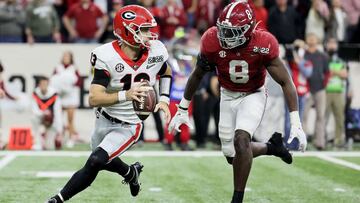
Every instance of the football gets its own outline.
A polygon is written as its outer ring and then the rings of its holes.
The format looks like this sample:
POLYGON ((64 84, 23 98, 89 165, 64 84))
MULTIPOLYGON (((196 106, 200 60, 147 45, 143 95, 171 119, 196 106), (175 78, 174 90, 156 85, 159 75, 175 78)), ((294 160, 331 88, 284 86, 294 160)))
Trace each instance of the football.
POLYGON ((141 120, 145 120, 154 110, 157 103, 157 99, 155 91, 153 87, 147 82, 147 85, 145 86, 149 87, 149 89, 146 93, 147 96, 145 98, 144 96, 140 97, 141 102, 139 102, 135 100, 132 101, 134 110, 137 115, 141 120))

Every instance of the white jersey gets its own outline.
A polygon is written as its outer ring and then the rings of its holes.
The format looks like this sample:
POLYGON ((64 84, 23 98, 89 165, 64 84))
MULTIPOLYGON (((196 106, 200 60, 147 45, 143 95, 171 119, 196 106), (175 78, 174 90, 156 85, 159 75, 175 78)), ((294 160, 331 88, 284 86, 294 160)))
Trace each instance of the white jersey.
POLYGON ((60 64, 56 66, 54 75, 50 78, 50 86, 54 88, 60 96, 62 105, 66 108, 71 107, 78 107, 80 99, 79 98, 79 87, 75 85, 78 82, 79 78, 79 73, 78 73, 76 68, 74 65, 70 65, 66 67, 62 64, 60 64))
MULTIPOLYGON (((110 76, 110 81, 106 89, 107 93, 114 93, 123 90, 128 90, 136 83, 144 79, 148 80, 151 86, 155 85, 157 75, 168 58, 168 53, 163 43, 158 40, 154 40, 150 42, 150 47, 148 52, 144 53, 138 61, 134 62, 125 55, 120 48, 117 41, 115 41, 108 43, 96 48, 92 53, 91 62, 95 69, 108 71, 107 72, 110 76)), ((124 101, 126 102, 121 102, 108 107, 103 107, 104 110, 111 116, 123 121, 131 123, 138 123, 142 121, 136 115, 131 101, 124 101)))

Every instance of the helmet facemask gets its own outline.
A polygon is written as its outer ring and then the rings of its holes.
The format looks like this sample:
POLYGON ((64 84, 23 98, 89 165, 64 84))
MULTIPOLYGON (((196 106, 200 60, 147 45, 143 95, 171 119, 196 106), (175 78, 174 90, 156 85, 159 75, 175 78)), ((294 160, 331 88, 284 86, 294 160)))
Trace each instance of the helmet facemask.
POLYGON ((246 24, 242 26, 232 26, 225 23, 221 23, 217 22, 218 35, 217 33, 217 35, 220 42, 221 47, 225 49, 231 49, 239 46, 245 44, 248 39, 245 35, 249 30, 250 30, 251 26, 250 24, 246 24))
MULTIPOLYGON (((123 23, 124 27, 133 35, 134 41, 139 45, 134 45, 130 43, 125 40, 120 38, 121 40, 122 41, 131 46, 134 47, 138 48, 142 46, 148 48, 150 47, 149 41, 152 40, 156 40, 158 39, 158 35, 155 33, 150 31, 146 31, 145 33, 141 30, 146 29, 150 29, 154 27, 156 27, 152 24, 144 23, 140 25, 137 25, 133 23, 130 23, 130 25, 128 25, 125 23, 123 23), (148 40, 143 40, 146 39, 148 40)), ((116 36, 120 37, 117 35, 116 35, 116 36)))

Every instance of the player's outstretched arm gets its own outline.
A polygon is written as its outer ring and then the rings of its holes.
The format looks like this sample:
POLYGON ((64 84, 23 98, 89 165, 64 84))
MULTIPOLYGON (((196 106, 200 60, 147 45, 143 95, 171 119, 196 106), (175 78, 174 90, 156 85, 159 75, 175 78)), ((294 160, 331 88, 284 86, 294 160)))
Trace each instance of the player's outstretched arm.
POLYGON ((299 140, 299 150, 304 152, 306 148, 307 144, 307 139, 302 127, 298 111, 298 102, 297 93, 295 87, 287 70, 283 63, 279 57, 277 57, 270 62, 267 67, 268 72, 272 77, 282 88, 290 113, 290 119, 291 125, 290 136, 288 142, 290 144, 295 137, 299 140))

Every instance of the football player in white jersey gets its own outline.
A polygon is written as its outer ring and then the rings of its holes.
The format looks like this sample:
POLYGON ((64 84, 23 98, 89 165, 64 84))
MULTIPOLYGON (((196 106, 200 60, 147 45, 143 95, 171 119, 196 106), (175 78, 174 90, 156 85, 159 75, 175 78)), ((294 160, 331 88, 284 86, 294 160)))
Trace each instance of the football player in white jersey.
POLYGON ((171 79, 171 69, 165 64, 168 57, 167 50, 161 42, 157 40, 157 35, 150 31, 156 26, 156 21, 149 11, 140 6, 130 5, 122 8, 117 12, 113 23, 114 35, 119 39, 96 48, 92 53, 91 58, 91 63, 94 68, 94 78, 90 87, 89 103, 92 107, 96 107, 96 118, 95 129, 92 136, 92 152, 83 168, 76 172, 58 194, 48 200, 49 203, 57 203, 66 201, 89 186, 94 180, 100 170, 106 170, 117 173, 124 177, 123 183, 129 184, 132 196, 137 196, 140 189, 140 185, 138 179, 143 167, 139 162, 137 162, 129 166, 118 157, 138 140, 142 127, 142 123, 135 113, 132 104, 132 100, 140 101, 139 96, 146 96, 145 93, 148 89, 142 80, 147 80, 151 86, 155 84, 157 75, 160 75, 160 95, 159 103, 155 106, 155 111, 163 110, 168 123, 170 120, 170 113, 168 108, 171 79))

